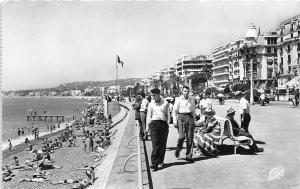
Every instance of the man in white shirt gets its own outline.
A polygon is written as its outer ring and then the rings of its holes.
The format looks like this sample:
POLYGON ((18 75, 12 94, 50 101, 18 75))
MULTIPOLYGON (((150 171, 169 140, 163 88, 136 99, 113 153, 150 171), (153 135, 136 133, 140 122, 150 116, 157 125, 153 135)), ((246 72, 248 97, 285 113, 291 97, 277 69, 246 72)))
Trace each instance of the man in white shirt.
POLYGON ((164 160, 165 152, 169 130, 169 124, 168 126, 170 116, 169 109, 169 105, 167 101, 163 99, 160 95, 160 90, 156 88, 155 88, 151 90, 153 100, 149 103, 147 115, 147 126, 146 130, 147 132, 150 128, 150 133, 152 144, 151 163, 153 164, 149 167, 155 171, 158 170, 158 165, 164 166, 164 160))
POLYGON ((265 104, 265 95, 263 91, 260 96, 261 104, 263 107, 265 104))
POLYGON ((140 109, 141 125, 142 126, 141 129, 140 134, 144 139, 144 133, 145 135, 145 140, 147 140, 147 133, 145 133, 146 127, 147 110, 149 102, 147 99, 145 94, 143 92, 141 95, 143 99, 142 100, 140 109))
POLYGON ((248 133, 249 133, 248 129, 251 118, 250 113, 250 105, 248 101, 245 97, 245 93, 242 93, 241 98, 239 104, 239 109, 241 116, 241 128, 242 128, 248 133))
POLYGON ((193 145, 194 129, 194 125, 196 117, 195 112, 196 107, 194 98, 189 97, 189 87, 185 86, 184 86, 182 91, 182 95, 180 97, 176 98, 175 103, 173 109, 173 117, 174 127, 178 127, 179 135, 177 146, 177 148, 175 152, 175 156, 178 158, 184 142, 185 138, 187 139, 186 158, 187 161, 193 162, 192 155, 193 157, 193 145))

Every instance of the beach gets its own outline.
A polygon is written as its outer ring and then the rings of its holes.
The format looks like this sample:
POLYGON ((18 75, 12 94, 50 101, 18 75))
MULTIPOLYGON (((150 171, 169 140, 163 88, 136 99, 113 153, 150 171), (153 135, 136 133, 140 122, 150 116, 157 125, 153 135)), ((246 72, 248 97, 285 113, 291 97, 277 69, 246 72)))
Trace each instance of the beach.
MULTIPOLYGON (((101 163, 101 160, 95 162, 93 157, 98 154, 94 152, 87 153, 83 150, 83 146, 82 137, 78 137, 76 141, 76 147, 68 147, 66 142, 63 147, 58 149, 53 153, 51 153, 51 157, 54 161, 54 165, 63 166, 63 169, 51 169, 46 171, 50 174, 47 177, 48 180, 42 183, 22 182, 21 184, 18 180, 29 177, 29 175, 36 171, 20 171, 16 170, 14 171, 16 176, 10 181, 1 183, 4 188, 22 188, 26 189, 33 188, 47 188, 51 189, 58 188, 71 188, 72 184, 62 185, 54 185, 50 184, 50 181, 54 181, 70 179, 81 179, 86 178, 85 170, 76 170, 85 166, 95 166, 101 163)), ((29 151, 25 151, 25 146, 23 141, 23 143, 14 147, 12 151, 4 150, 2 153, 2 162, 4 165, 8 164, 13 160, 13 156, 17 156, 19 158, 20 164, 24 164, 25 160, 29 158, 32 158, 33 154, 29 151)), ((120 111, 120 106, 116 103, 109 103, 109 111, 113 117, 117 115, 120 111)), ((47 138, 51 141, 58 136, 63 130, 50 134, 45 135, 40 139, 47 138)), ((33 140, 34 148, 41 148, 41 141, 33 140)), ((75 130, 75 135, 79 135, 83 132, 80 130, 75 130)))

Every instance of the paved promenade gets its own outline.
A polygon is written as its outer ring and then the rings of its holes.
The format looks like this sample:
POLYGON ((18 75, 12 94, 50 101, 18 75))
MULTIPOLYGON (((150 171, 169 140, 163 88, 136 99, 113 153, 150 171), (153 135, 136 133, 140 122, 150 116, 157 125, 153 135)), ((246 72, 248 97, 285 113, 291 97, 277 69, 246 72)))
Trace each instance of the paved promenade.
MULTIPOLYGON (((176 129, 171 124, 168 138, 167 149, 165 160, 166 167, 155 172, 151 172, 154 189, 167 188, 185 188, 234 189, 247 188, 251 189, 270 188, 274 189, 289 188, 300 188, 300 113, 300 108, 290 108, 286 102, 272 102, 263 107, 257 104, 251 107, 252 119, 250 123, 249 130, 257 141, 259 141, 259 146, 263 147, 265 151, 256 155, 249 154, 246 148, 238 148, 237 155, 233 155, 233 148, 229 140, 226 146, 222 150, 220 155, 215 158, 210 158, 202 157, 196 158, 194 163, 185 162, 185 150, 181 151, 179 160, 174 155, 178 134, 176 129)), ((217 113, 217 116, 225 117, 226 107, 231 104, 237 111, 236 119, 239 123, 238 101, 226 101, 224 105, 218 105, 215 100, 213 106, 217 113)), ((151 141, 146 142, 149 160, 151 152, 151 141)))

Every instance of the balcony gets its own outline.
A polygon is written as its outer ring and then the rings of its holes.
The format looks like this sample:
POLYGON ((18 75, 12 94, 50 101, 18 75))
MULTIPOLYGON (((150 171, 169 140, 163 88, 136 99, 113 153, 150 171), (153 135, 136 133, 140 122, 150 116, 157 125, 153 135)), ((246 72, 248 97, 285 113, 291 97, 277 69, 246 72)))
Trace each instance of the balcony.
POLYGON ((214 66, 213 65, 212 70, 215 70, 219 68, 225 67, 229 67, 229 64, 224 64, 222 65, 214 66))
POLYGON ((220 73, 213 73, 213 76, 228 75, 229 75, 229 72, 227 71, 220 73))
POLYGON ((212 63, 217 62, 223 60, 228 59, 228 56, 222 56, 224 57, 217 58, 212 60, 212 63))
POLYGON ((222 80, 214 80, 213 83, 217 84, 228 83, 230 81, 228 79, 224 79, 222 80))

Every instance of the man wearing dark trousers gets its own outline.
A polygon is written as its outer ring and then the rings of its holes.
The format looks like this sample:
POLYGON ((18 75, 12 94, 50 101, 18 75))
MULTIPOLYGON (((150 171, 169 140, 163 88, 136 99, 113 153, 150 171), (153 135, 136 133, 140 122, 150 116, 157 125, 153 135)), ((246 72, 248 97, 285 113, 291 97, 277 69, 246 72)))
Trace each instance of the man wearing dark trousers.
POLYGON ((242 128, 248 133, 249 133, 249 129, 248 131, 250 120, 251 120, 250 111, 250 106, 249 102, 245 97, 246 94, 244 93, 242 93, 241 98, 239 104, 239 109, 241 117, 241 128, 242 128))
POLYGON ((180 97, 176 98, 175 103, 173 109, 173 117, 174 127, 178 127, 179 135, 177 146, 177 148, 175 152, 175 156, 178 158, 182 149, 185 138, 187 139, 186 156, 186 160, 190 162, 193 162, 192 155, 193 157, 193 144, 194 132, 195 114, 196 104, 195 106, 195 101, 193 98, 189 97, 189 87, 185 86, 184 86, 182 91, 182 95, 180 97))
POLYGON ((155 88, 151 90, 153 100, 149 103, 148 107, 147 116, 147 126, 146 130, 147 132, 150 128, 150 133, 152 144, 151 163, 153 164, 149 167, 155 171, 158 169, 158 165, 163 166, 164 166, 164 159, 167 141, 167 139, 169 131, 169 127, 168 125, 170 116, 169 115, 169 105, 167 101, 163 99, 160 95, 160 90, 156 88, 155 88))

